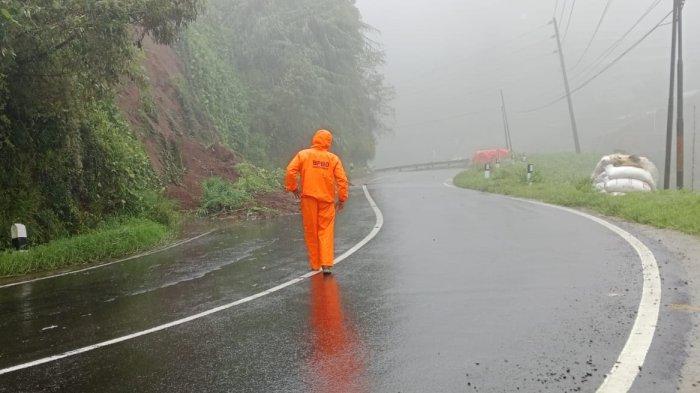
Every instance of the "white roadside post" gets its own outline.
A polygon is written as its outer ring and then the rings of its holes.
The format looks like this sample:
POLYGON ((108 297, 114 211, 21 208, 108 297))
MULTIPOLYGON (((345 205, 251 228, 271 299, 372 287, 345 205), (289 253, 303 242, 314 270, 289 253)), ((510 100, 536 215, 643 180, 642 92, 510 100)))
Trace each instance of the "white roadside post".
POLYGON ((14 224, 11 228, 12 245, 16 250, 21 251, 26 251, 27 247, 27 233, 25 225, 21 224, 14 224))
POLYGON ((531 163, 527 165, 527 179, 528 185, 531 185, 532 183, 532 178, 534 171, 534 164, 531 164, 531 163))
POLYGON ((484 176, 485 179, 490 179, 491 175, 491 165, 490 163, 486 163, 484 169, 485 169, 484 176))

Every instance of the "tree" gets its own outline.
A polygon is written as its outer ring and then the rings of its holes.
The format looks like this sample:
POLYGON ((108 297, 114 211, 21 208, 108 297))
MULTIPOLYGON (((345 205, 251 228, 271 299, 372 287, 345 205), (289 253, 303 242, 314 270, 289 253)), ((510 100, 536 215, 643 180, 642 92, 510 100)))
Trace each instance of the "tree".
POLYGON ((99 221, 106 215, 133 207, 137 202, 135 191, 147 187, 148 163, 142 149, 130 133, 113 102, 115 86, 126 76, 131 75, 140 42, 146 34, 163 43, 171 43, 178 37, 178 31, 194 20, 201 8, 203 0, 0 0, 0 166, 0 228, 15 219, 34 224, 35 238, 42 240, 76 231, 99 221))
POLYGON ((377 69, 383 62, 383 54, 367 37, 370 27, 363 23, 356 7, 348 0, 212 0, 208 11, 194 27, 200 32, 212 26, 217 27, 210 40, 222 43, 217 46, 220 56, 233 66, 248 92, 250 134, 264 136, 271 161, 278 165, 288 160, 294 151, 308 144, 312 133, 320 126, 332 128, 336 136, 335 148, 348 159, 361 163, 373 158, 375 137, 385 129, 382 119, 389 112, 388 103, 392 92, 377 69))

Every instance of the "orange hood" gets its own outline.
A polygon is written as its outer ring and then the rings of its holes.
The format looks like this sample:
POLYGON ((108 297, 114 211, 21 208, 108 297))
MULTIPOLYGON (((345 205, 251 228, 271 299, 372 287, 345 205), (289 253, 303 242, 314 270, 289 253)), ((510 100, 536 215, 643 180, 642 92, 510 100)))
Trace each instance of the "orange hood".
POLYGON ((322 150, 329 150, 332 145, 333 137, 330 131, 321 129, 317 131, 312 140, 312 148, 322 150))

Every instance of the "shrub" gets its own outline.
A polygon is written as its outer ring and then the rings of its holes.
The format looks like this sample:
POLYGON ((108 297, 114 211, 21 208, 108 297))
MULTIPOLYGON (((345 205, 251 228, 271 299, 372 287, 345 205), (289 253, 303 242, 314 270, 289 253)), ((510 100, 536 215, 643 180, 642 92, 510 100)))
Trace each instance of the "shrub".
POLYGON ((203 215, 209 214, 228 213, 243 210, 253 211, 261 209, 255 197, 274 192, 281 189, 282 170, 269 170, 255 166, 249 163, 242 163, 235 166, 240 177, 234 182, 230 182, 219 177, 210 178, 203 183, 203 197, 199 212, 203 215))

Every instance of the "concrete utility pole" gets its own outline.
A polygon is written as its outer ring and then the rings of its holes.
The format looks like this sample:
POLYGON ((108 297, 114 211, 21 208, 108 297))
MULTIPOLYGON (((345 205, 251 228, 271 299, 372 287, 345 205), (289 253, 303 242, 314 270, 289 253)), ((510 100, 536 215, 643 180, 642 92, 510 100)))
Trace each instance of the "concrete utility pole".
POLYGON ((681 191, 684 187, 684 96, 684 80, 683 57, 683 41, 682 16, 683 12, 684 0, 677 0, 677 19, 678 37, 677 41, 678 47, 678 66, 677 76, 678 82, 677 133, 677 150, 676 154, 677 160, 676 166, 677 172, 677 188, 681 191))
POLYGON ((565 62, 564 56, 561 44, 559 29, 556 18, 555 16, 551 22, 554 26, 556 39, 557 40, 558 52, 560 60, 563 76, 566 94, 569 110, 570 118, 574 141, 575 149, 577 154, 581 154, 581 151, 578 133, 573 104, 565 62))
POLYGON ((502 112, 506 142, 506 146, 509 151, 513 154, 513 148, 510 130, 507 111, 504 96, 502 88, 500 94, 502 102, 502 112))
POLYGON ((672 45, 671 52, 670 82, 669 87, 669 94, 667 114, 667 123, 666 146, 665 157, 664 180, 664 189, 670 189, 671 164, 671 160, 673 137, 673 120, 674 98, 675 77, 676 63, 676 50, 677 30, 678 0, 674 0, 673 9, 672 45))
POLYGON ((696 153, 696 147, 697 125, 697 118, 696 107, 694 104, 693 109, 693 144, 692 155, 691 186, 691 190, 695 190, 694 182, 695 178, 696 153))

